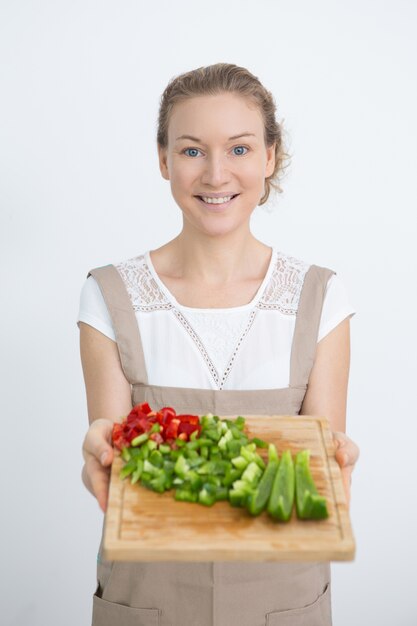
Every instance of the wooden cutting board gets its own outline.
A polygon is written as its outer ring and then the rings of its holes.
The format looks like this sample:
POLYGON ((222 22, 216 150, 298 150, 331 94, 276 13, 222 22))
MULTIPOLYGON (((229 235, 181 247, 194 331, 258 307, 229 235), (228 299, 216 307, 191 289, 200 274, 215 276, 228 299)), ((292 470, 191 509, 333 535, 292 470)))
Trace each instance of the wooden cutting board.
MULTIPOLYGON (((329 517, 324 520, 298 520, 294 508, 292 518, 286 523, 275 521, 265 512, 254 518, 243 508, 231 506, 227 501, 220 501, 209 507, 194 503, 176 501, 172 489, 160 495, 138 484, 132 485, 129 478, 120 481, 119 473, 124 464, 120 456, 116 456, 112 466, 108 508, 105 518, 103 550, 105 559, 137 561, 225 561, 229 560, 258 561, 346 561, 355 559, 355 543, 350 522, 340 467, 334 457, 334 446, 328 422, 325 418, 309 416, 245 416, 245 432, 249 438, 256 437, 275 444, 279 455, 288 448, 294 456, 300 450, 307 448, 311 451, 310 462, 311 472, 319 493, 327 498, 329 517)), ((267 448, 257 448, 258 453, 267 461, 267 448)))

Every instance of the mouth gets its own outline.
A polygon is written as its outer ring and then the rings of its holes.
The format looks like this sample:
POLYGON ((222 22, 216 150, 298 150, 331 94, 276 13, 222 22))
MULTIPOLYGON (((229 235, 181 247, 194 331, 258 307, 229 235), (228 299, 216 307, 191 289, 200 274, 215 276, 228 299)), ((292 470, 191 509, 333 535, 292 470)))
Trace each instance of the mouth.
POLYGON ((216 198, 214 202, 207 202, 203 200, 202 196, 195 196, 200 203, 212 210, 216 211, 220 211, 226 208, 231 205, 234 201, 240 194, 234 194, 229 201, 223 202, 218 202, 216 198))

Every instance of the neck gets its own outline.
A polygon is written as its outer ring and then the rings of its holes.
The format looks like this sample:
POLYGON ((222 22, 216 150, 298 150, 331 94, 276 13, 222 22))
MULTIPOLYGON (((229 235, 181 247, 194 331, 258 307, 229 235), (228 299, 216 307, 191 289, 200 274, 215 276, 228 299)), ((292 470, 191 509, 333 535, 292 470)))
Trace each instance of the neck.
POLYGON ((192 279, 210 285, 225 285, 230 282, 244 278, 248 275, 259 273, 259 264, 265 257, 269 258, 270 248, 255 238, 248 228, 239 232, 235 231, 230 235, 208 237, 200 233, 191 233, 184 227, 182 232, 167 245, 171 247, 175 261, 172 269, 178 277, 192 279))

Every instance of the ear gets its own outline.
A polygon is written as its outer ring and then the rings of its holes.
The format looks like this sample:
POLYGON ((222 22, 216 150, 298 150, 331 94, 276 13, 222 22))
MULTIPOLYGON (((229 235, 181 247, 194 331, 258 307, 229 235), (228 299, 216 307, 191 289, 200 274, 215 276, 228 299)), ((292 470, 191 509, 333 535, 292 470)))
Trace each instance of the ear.
POLYGON ((169 180, 169 174, 167 162, 167 150, 158 144, 158 149, 159 165, 161 173, 164 179, 169 180))
POLYGON ((275 149, 276 143, 274 142, 271 146, 267 147, 267 154, 266 173, 265 177, 267 178, 272 175, 274 170, 275 164, 275 149))

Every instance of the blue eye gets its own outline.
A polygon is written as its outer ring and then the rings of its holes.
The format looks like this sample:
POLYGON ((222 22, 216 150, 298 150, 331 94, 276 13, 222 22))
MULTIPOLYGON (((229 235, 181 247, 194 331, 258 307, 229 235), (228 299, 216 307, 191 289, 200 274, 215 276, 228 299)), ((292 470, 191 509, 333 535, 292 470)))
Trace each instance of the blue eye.
MULTIPOLYGON (((183 151, 185 154, 188 150, 189 151, 199 152, 199 150, 195 148, 188 148, 183 151)), ((188 155, 191 156, 195 156, 193 155, 188 155)))
MULTIPOLYGON (((235 146, 237 147, 233 148, 233 150, 239 149, 243 149, 242 148, 246 150, 249 150, 244 146, 235 146)), ((239 154, 239 156, 243 155, 241 154, 243 153, 239 154)), ((244 154, 246 154, 245 152, 244 154)))

